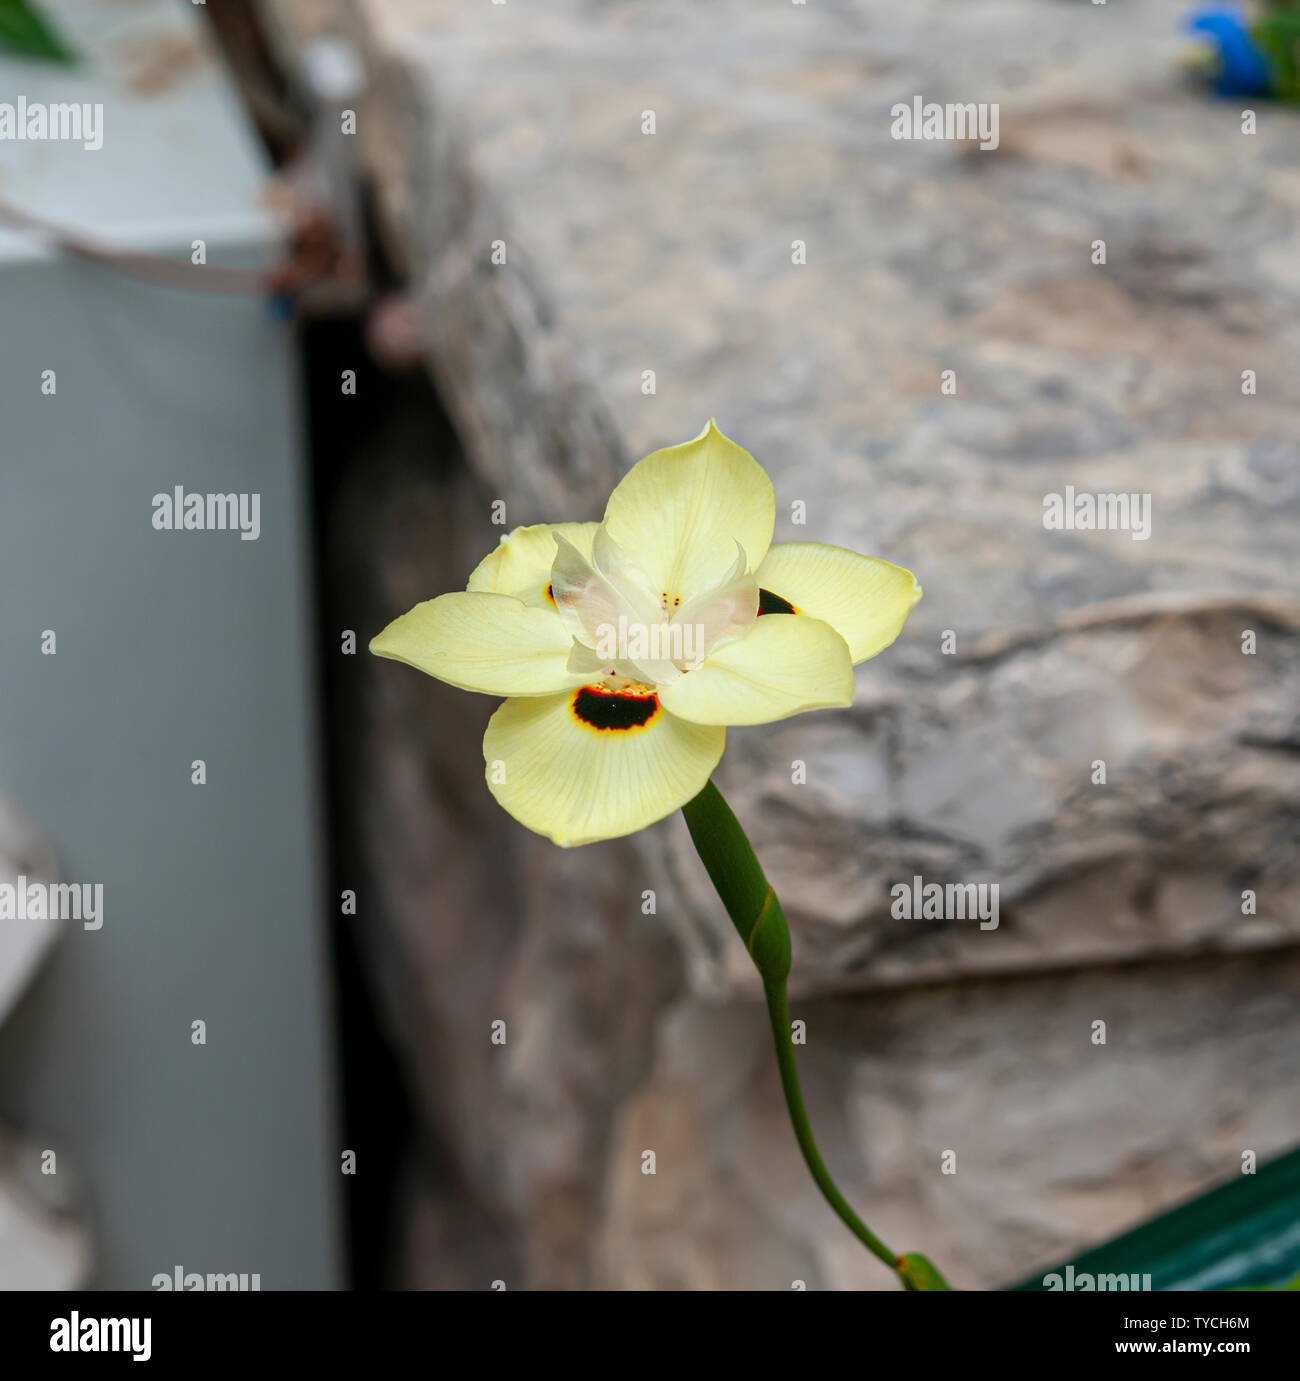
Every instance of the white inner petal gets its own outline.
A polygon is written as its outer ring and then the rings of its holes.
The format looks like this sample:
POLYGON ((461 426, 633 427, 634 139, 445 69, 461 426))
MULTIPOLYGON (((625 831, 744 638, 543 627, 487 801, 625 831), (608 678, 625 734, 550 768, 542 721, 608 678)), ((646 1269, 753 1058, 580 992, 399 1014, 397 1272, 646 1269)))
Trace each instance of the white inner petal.
POLYGON ((744 635, 758 614, 758 588, 739 542, 734 566, 712 587, 701 592, 655 591, 644 572, 630 561, 602 525, 595 534, 591 563, 561 534, 555 534, 557 550, 551 573, 551 595, 573 641, 568 667, 614 689, 631 683, 664 687, 701 664, 711 651, 744 635))

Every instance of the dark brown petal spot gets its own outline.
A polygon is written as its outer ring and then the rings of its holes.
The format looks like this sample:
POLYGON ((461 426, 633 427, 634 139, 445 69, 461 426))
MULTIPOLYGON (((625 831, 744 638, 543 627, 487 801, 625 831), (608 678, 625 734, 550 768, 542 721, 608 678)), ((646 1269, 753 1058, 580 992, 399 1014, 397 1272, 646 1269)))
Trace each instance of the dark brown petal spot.
POLYGON ((758 615, 778 613, 785 614, 794 614, 799 612, 794 605, 781 597, 766 589, 760 589, 758 615))
POLYGON ((544 592, 547 600, 553 607, 557 607, 553 592, 553 588, 552 584, 548 582, 544 592))
POLYGON ((598 731, 627 731, 646 727, 656 716, 660 709, 658 698, 653 693, 633 695, 609 691, 599 687, 586 686, 579 689, 573 697, 572 706, 574 715, 587 726, 598 731))

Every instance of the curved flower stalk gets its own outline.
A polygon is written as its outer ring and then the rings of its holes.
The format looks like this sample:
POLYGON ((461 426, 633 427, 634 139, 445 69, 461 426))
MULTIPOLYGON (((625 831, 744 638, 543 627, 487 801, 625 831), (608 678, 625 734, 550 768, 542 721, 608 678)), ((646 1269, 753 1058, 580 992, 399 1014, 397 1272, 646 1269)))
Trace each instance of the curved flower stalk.
POLYGON ((682 809, 697 850, 763 978, 786 1100, 801 1150, 823 1195, 855 1235, 911 1289, 947 1288, 922 1256, 896 1256, 868 1230, 840 1194, 817 1152, 799 1090, 786 994, 791 945, 784 915, 740 826, 709 779, 725 747, 726 727, 769 723, 807 710, 850 705, 854 694, 853 666, 892 644, 922 592, 911 572, 883 560, 815 542, 772 544, 775 508, 773 484, 758 463, 710 422, 694 441, 654 452, 633 466, 611 494, 601 522, 533 525, 512 530, 472 572, 465 589, 424 602, 390 624, 369 645, 375 654, 404 662, 462 689, 503 697, 484 734, 485 780, 494 797, 518 822, 566 847, 627 835, 682 809))

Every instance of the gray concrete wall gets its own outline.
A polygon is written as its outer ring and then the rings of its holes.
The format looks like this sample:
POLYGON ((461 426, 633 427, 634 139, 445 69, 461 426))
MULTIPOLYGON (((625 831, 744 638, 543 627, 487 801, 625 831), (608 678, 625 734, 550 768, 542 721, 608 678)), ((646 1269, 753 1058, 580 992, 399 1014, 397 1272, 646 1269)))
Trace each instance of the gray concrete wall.
MULTIPOLYGON (((6 234, 0 259, 0 394, 3 398, 0 785, 56 850, 62 879, 103 885, 102 929, 69 924, 54 956, 0 1033, 0 1113, 59 1151, 59 1174, 79 1179, 95 1237, 92 1281, 108 1287, 148 1289, 155 1274, 174 1271, 260 1273, 263 1289, 339 1284, 338 1172, 324 910, 302 423, 293 336, 257 296, 206 296, 156 287, 6 234), (156 531, 153 498, 174 489, 260 494, 261 535, 247 542, 234 531, 156 531), (192 1043, 192 1022, 206 1022, 206 1044, 192 1043), (194 760, 205 762, 206 784, 192 783, 194 760), (42 392, 42 371, 55 371, 55 393, 42 392)), ((104 100, 105 146, 98 153, 63 148, 33 163, 29 146, 0 145, 0 189, 31 211, 108 239, 189 259, 191 239, 205 239, 210 263, 265 265, 278 243, 260 200, 265 169, 217 63, 201 55, 160 95, 130 82, 126 38, 199 42, 198 20, 165 4, 113 16, 92 5, 68 34, 95 58, 70 75, 0 63, 6 91, 19 82, 29 98, 104 100)))

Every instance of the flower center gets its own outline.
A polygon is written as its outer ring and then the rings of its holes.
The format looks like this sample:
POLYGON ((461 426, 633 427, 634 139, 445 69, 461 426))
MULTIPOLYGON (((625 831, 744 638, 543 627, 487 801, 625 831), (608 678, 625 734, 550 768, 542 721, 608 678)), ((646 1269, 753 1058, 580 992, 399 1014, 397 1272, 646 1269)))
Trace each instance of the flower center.
POLYGON ((712 651, 746 633, 759 613, 759 592, 738 542, 732 568, 704 590, 657 590, 601 527, 594 538, 591 562, 559 535, 548 590, 575 643, 568 663, 571 671, 593 674, 593 682, 609 689, 633 684, 650 689, 668 684, 698 667, 712 651))

